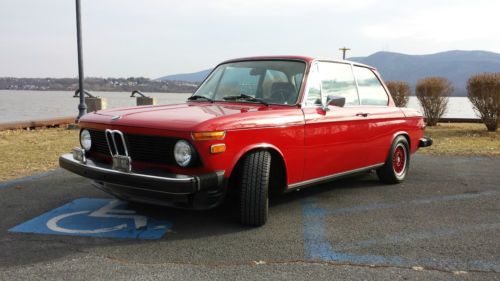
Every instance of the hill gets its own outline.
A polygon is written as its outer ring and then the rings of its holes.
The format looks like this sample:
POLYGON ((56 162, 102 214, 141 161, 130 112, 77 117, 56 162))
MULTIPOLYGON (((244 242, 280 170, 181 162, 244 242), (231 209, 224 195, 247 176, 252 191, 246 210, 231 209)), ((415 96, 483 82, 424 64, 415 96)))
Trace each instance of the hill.
POLYGON ((466 96, 466 82, 471 75, 484 72, 500 72, 500 54, 491 52, 481 51, 448 51, 439 53, 427 55, 410 55, 388 52, 378 52, 366 57, 359 57, 349 58, 349 60, 371 65, 377 68, 385 81, 392 80, 402 80, 408 82, 413 88, 419 79, 429 76, 442 76, 452 81, 455 89, 454 96, 466 96))
MULTIPOLYGON (((472 75, 484 72, 500 72, 500 54, 486 51, 462 51, 456 50, 427 55, 412 55, 390 52, 378 52, 366 57, 357 57, 349 58, 349 60, 358 62, 373 66, 377 68, 385 81, 394 80, 400 80, 408 82, 413 90, 417 80, 430 76, 439 76, 447 78, 453 83, 455 90, 452 96, 466 96, 466 83, 469 77, 472 75)), ((174 81, 201 82, 210 73, 211 69, 198 72, 165 76, 158 79, 164 81, 169 80, 174 81)))
POLYGON ((203 81, 208 75, 211 71, 213 69, 209 69, 205 70, 193 73, 176 74, 172 75, 164 76, 157 79, 157 80, 166 81, 184 81, 188 82, 199 83, 203 81))

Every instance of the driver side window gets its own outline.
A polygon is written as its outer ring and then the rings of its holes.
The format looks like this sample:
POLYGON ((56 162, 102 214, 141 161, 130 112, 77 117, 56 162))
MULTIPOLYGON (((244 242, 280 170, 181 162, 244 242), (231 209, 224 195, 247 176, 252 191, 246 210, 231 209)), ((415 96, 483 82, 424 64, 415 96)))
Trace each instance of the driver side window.
POLYGON ((319 68, 321 75, 321 82, 323 97, 325 101, 327 96, 345 97, 345 106, 354 106, 359 105, 359 99, 355 79, 350 64, 343 63, 323 62, 319 62, 319 68))

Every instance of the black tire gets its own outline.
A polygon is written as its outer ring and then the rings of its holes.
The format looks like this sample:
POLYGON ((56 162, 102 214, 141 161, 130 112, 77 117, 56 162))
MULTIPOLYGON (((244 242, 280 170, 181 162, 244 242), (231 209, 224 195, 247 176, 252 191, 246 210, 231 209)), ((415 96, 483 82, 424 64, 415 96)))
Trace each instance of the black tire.
POLYGON ((242 169, 241 179, 240 202, 240 220, 242 224, 252 226, 261 226, 266 223, 268 216, 268 210, 269 200, 268 191, 271 160, 271 154, 267 151, 256 151, 248 153, 245 157, 242 169))
POLYGON ((409 144, 406 138, 400 135, 401 136, 396 137, 392 144, 390 152, 383 166, 376 170, 379 180, 385 183, 390 184, 396 184, 401 182, 405 179, 409 169, 410 165, 410 159, 409 144))

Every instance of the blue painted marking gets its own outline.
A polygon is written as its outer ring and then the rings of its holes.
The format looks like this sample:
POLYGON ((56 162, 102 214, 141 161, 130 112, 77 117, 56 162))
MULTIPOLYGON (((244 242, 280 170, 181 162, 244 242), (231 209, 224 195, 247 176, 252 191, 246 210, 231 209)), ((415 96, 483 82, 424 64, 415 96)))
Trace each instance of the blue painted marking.
POLYGON ((82 198, 73 201, 21 224, 10 229, 9 232, 15 232, 45 234, 86 236, 116 238, 137 239, 159 239, 173 226, 170 222, 163 220, 159 220, 138 214, 133 210, 127 208, 127 203, 119 200, 82 198))
MULTIPOLYGON (((380 265, 413 266, 417 265, 431 267, 459 269, 465 266, 469 269, 500 272, 500 263, 493 261, 460 261, 448 259, 418 258, 409 258, 397 256, 388 256, 359 253, 347 253, 336 250, 332 245, 327 236, 325 218, 333 213, 318 207, 317 198, 309 198, 303 201, 304 243, 305 251, 308 258, 312 260, 330 261, 334 261, 346 263, 380 265)), ((466 194, 454 196, 443 196, 442 201, 470 198, 476 198, 478 194, 466 194)), ((421 204, 428 203, 439 202, 439 198, 435 198, 411 201, 421 204)), ((358 208, 352 210, 366 210, 363 205, 358 208)), ((487 196, 495 193, 493 192, 487 192, 487 196)), ((389 204, 378 204, 385 206, 389 204)))
POLYGON ((56 170, 52 170, 45 172, 24 177, 0 183, 0 189, 6 188, 23 183, 29 181, 35 180, 38 179, 63 171, 62 169, 54 169, 56 170))
POLYGON ((486 191, 478 193, 470 193, 453 195, 445 196, 440 196, 413 200, 404 202, 396 203, 384 203, 365 205, 360 205, 351 207, 341 208, 329 211, 320 208, 315 212, 320 212, 324 215, 334 215, 350 213, 354 213, 379 210, 395 208, 403 207, 411 205, 418 205, 444 202, 461 200, 472 199, 482 197, 486 197, 495 195, 498 193, 495 191, 486 191))

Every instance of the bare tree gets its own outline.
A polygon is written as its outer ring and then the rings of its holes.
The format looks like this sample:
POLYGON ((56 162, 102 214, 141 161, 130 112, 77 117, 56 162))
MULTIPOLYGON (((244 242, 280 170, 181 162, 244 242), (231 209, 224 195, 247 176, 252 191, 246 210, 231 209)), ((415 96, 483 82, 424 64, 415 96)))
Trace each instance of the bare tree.
POLYGON ((410 91, 410 87, 408 83, 404 81, 387 81, 386 84, 395 103, 397 107, 406 107, 407 104, 409 100, 410 91))
POLYGON ((429 77, 418 81, 416 87, 416 95, 423 109, 426 120, 426 124, 429 126, 435 126, 440 118, 442 117, 446 110, 447 105, 449 97, 453 91, 453 87, 450 81, 445 78, 439 77, 429 77))
POLYGON ((475 75, 469 78, 467 83, 468 97, 472 104, 476 112, 486 126, 489 131, 497 131, 500 120, 499 118, 500 112, 500 72, 495 73, 486 73, 475 75))

